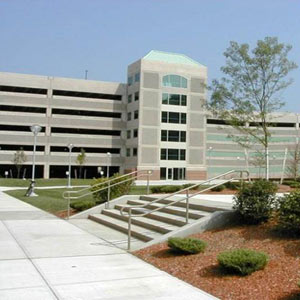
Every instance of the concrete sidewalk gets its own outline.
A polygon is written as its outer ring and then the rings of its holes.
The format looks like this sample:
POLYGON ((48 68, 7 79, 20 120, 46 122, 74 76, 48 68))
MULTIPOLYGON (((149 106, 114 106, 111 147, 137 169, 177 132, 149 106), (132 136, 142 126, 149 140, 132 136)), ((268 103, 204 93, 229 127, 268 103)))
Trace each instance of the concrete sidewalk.
POLYGON ((121 249, 117 248, 108 242, 48 213, 0 192, 0 299, 44 300, 51 299, 99 299, 146 300, 151 299, 170 300, 217 299, 212 296, 150 265, 121 249))

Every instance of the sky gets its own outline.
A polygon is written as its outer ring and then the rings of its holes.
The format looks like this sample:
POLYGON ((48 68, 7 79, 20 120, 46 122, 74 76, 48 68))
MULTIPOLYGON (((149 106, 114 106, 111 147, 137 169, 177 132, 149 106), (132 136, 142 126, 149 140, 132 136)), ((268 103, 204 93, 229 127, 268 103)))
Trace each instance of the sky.
POLYGON ((282 95, 285 106, 282 110, 300 113, 300 0, 154 0, 0 0, 0 71, 62 77, 83 78, 88 69, 88 79, 106 81, 126 82, 127 65, 146 55, 151 49, 185 54, 208 67, 209 82, 222 76, 220 69, 225 63, 223 54, 230 42, 247 43, 253 47, 257 41, 267 36, 275 36, 282 42, 294 46, 288 57, 299 65, 298 69, 290 73, 290 77, 294 79, 294 83, 286 89, 282 95))

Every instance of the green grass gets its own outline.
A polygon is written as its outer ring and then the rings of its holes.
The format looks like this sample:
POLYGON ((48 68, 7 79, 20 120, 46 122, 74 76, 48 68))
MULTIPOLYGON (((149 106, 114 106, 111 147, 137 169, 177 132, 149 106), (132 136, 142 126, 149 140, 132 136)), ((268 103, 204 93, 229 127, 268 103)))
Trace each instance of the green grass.
MULTIPOLYGON (((35 197, 26 197, 25 194, 26 190, 15 190, 7 191, 6 193, 20 200, 30 204, 41 209, 51 213, 55 213, 67 209, 67 200, 63 199, 62 194, 63 192, 69 190, 65 188, 59 188, 57 189, 35 189, 35 193, 39 196, 35 197)), ((132 186, 129 194, 134 195, 139 195, 146 194, 147 190, 146 186, 132 186)), ((80 199, 83 200, 93 200, 93 195, 88 195, 80 199)), ((80 188, 74 188, 76 189, 71 190, 78 190, 80 188)), ((77 199, 73 201, 78 201, 77 199)))
MULTIPOLYGON (((48 212, 53 213, 67 209, 67 200, 63 199, 62 193, 69 189, 60 188, 62 189, 35 189, 35 193, 39 196, 33 197, 28 197, 24 196, 25 194, 25 190, 17 190, 7 191, 6 193, 16 198, 32 205, 48 212)), ((89 195, 81 199, 86 200, 84 199, 90 200, 92 199, 92 195, 89 195)))
MULTIPOLYGON (((25 180, 21 179, 8 179, 0 178, 0 186, 5 187, 28 187, 30 183, 29 179, 25 180)), ((57 186, 66 186, 67 184, 67 179, 36 179, 36 187, 57 186)), ((72 179, 71 184, 73 185, 71 186, 86 185, 90 185, 93 181, 93 179, 72 179)))

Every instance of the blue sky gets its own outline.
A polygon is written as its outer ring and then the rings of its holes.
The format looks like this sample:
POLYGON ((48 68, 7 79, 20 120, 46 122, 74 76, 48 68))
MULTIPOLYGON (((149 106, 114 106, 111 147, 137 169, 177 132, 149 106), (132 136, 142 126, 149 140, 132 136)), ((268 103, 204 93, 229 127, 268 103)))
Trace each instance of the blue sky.
MULTIPOLYGON (((161 0, 18 0, 0 0, 0 71, 80 78, 84 78, 85 70, 88 69, 88 79, 125 82, 127 65, 135 61, 153 49, 174 52, 183 53, 207 66, 210 80, 221 76, 219 69, 224 63, 223 53, 231 40, 248 43, 253 46, 257 40, 269 36, 277 36, 281 42, 288 43, 294 47, 289 56, 300 66, 300 0, 161 0)), ((284 110, 300 112, 300 68, 290 74, 295 82, 284 92, 283 97, 286 104, 284 110)))

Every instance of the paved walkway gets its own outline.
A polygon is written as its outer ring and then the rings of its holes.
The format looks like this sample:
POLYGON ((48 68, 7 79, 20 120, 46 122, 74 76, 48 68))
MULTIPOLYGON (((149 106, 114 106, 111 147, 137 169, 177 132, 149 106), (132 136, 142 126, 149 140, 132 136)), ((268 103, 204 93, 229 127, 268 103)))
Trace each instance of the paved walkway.
POLYGON ((217 299, 202 291, 157 269, 123 250, 90 233, 67 222, 1 192, 0 194, 0 299, 23 300, 73 299, 140 300, 156 299, 161 300, 170 300, 217 299))

